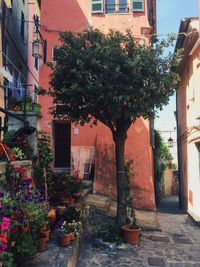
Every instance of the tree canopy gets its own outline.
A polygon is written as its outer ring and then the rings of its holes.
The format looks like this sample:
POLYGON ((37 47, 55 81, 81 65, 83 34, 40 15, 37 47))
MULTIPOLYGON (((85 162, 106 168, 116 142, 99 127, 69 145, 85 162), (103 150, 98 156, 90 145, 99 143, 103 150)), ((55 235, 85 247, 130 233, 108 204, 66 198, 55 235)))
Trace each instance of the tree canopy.
POLYGON ((53 70, 51 77, 51 94, 53 95, 56 106, 53 113, 60 116, 68 114, 72 121, 77 121, 83 123, 94 123, 99 120, 115 131, 122 123, 128 127, 138 117, 142 116, 145 118, 154 116, 155 112, 168 102, 169 98, 174 93, 174 87, 178 79, 178 75, 174 72, 170 71, 171 67, 176 64, 179 57, 171 54, 163 57, 164 49, 169 43, 163 41, 154 45, 139 44, 129 30, 124 34, 118 31, 111 30, 107 35, 96 29, 91 29, 78 34, 67 32, 61 34, 61 39, 62 45, 57 49, 56 58, 57 63, 53 70))

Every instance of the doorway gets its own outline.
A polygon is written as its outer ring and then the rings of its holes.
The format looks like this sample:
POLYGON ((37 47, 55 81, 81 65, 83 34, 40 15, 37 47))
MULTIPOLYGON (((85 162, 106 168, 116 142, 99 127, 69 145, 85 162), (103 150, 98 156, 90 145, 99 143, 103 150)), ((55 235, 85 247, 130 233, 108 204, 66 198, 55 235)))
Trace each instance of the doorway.
POLYGON ((55 157, 54 166, 55 168, 66 169, 70 170, 71 160, 71 124, 69 123, 63 123, 58 122, 54 123, 54 145, 55 157))

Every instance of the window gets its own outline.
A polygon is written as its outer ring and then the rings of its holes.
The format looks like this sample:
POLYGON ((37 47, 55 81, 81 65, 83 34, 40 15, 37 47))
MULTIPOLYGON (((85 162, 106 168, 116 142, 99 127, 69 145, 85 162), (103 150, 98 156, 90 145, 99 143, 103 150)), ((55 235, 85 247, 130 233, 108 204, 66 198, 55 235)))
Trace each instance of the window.
POLYGON ((38 88, 36 84, 34 84, 34 95, 33 99, 34 103, 38 103, 38 88))
POLYGON ((36 70, 38 70, 39 62, 39 58, 37 57, 36 56, 34 66, 36 70))
POLYGON ((23 39, 24 41, 24 37, 25 25, 25 19, 24 14, 21 10, 21 28, 20 32, 23 39))
POLYGON ((128 3, 128 1, 126 0, 107 0, 105 5, 106 9, 106 13, 124 13, 129 12, 128 3))
POLYGON ((132 11, 135 12, 144 12, 144 0, 131 0, 132 2, 132 11))
POLYGON ((92 13, 103 13, 103 0, 92 0, 92 13))
POLYGON ((58 51, 58 47, 54 47, 52 50, 52 59, 55 63, 57 60, 57 58, 59 54, 58 51))

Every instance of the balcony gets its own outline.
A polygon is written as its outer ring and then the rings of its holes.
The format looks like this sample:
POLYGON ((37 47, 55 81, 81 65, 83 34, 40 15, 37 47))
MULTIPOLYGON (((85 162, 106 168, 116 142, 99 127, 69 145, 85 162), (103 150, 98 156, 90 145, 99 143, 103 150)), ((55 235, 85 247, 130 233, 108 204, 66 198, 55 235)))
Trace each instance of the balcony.
POLYGON ((105 6, 105 10, 107 14, 118 13, 129 13, 130 11, 130 5, 128 4, 106 4, 105 6))

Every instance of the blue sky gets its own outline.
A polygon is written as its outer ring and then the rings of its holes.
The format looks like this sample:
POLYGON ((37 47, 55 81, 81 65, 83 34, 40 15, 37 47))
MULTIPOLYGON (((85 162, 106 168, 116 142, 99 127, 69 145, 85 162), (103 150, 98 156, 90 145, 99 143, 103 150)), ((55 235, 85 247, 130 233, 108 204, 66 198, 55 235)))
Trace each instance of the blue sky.
MULTIPOLYGON (((167 33, 176 33, 178 32, 181 20, 186 17, 193 17, 198 16, 198 0, 157 0, 157 32, 166 34, 167 33)), ((169 105, 163 107, 163 111, 159 112, 159 118, 155 120, 155 128, 161 130, 173 130, 176 125, 174 114, 174 112, 176 109, 176 103, 175 96, 171 97, 169 105)))

